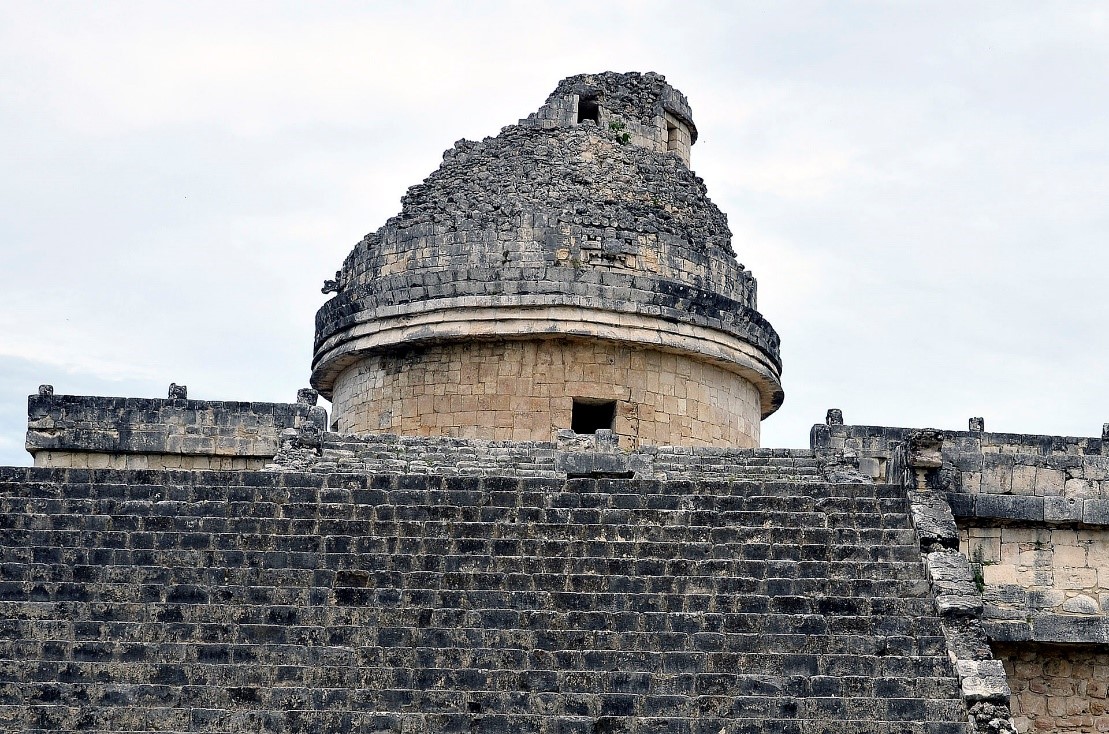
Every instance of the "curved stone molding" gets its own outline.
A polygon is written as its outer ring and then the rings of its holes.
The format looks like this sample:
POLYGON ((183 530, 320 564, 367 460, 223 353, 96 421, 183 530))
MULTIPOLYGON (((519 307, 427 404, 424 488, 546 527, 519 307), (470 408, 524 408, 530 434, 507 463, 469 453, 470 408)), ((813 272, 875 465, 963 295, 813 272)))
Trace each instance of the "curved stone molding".
POLYGON ((556 306, 544 308, 483 308, 445 307, 411 314, 404 318, 373 320, 348 329, 318 352, 317 364, 321 365, 313 375, 313 383, 332 386, 340 373, 367 354, 384 351, 404 345, 411 346, 447 341, 553 338, 568 336, 597 339, 691 356, 740 375, 759 389, 761 418, 776 411, 783 399, 777 365, 768 359, 765 353, 734 335, 692 324, 678 324, 632 313, 622 313, 601 309, 556 306))

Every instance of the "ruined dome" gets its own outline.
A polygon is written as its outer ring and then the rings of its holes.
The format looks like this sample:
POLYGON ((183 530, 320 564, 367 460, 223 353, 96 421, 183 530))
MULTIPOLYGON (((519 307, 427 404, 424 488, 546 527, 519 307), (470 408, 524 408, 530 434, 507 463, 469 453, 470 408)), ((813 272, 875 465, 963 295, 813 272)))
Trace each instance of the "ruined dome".
POLYGON ((778 408, 782 400, 778 336, 756 309, 756 281, 736 260, 725 215, 708 199, 703 181, 689 170, 689 150, 697 135, 688 103, 660 74, 610 73, 573 76, 561 82, 539 111, 483 141, 460 141, 444 154, 442 166, 402 198, 402 211, 356 245, 330 287, 337 292, 317 313, 312 385, 335 403, 335 428, 350 432, 378 430, 497 438, 550 439, 553 430, 572 427, 574 405, 615 401, 613 430, 630 443, 757 444, 758 421, 778 408), (693 388, 699 378, 704 384, 697 398, 675 397, 674 377, 693 388), (490 371, 499 401, 462 399, 488 396, 490 371), (643 432, 644 412, 659 426, 643 432), (685 426, 675 433, 660 427, 671 421, 685 426), (485 427, 489 413, 507 413, 485 427), (643 385, 637 402, 631 383, 643 385))

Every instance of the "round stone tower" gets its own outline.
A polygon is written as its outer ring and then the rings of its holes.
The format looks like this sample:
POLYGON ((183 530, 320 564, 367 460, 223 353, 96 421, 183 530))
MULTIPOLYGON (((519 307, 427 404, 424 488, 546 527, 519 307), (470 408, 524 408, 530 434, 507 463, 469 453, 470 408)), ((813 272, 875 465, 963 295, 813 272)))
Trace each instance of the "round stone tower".
POLYGON ((317 313, 312 385, 333 402, 333 429, 346 433, 376 432, 513 440, 551 440, 560 428, 587 434, 611 428, 621 445, 758 446, 760 421, 781 405, 779 337, 756 309, 756 282, 735 258, 725 215, 707 198, 705 185, 688 167, 697 132, 686 98, 656 73, 605 73, 565 78, 537 112, 481 142, 461 141, 445 153, 441 167, 402 198, 402 211, 357 244, 325 291, 337 293, 317 313))

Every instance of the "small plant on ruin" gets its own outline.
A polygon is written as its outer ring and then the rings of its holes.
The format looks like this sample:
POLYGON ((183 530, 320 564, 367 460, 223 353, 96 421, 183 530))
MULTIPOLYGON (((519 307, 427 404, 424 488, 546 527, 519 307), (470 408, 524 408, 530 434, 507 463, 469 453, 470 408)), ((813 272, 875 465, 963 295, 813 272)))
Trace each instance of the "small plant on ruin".
POLYGON ((971 553, 970 565, 974 583, 979 594, 983 593, 985 589, 983 566, 986 565, 983 560, 983 551, 982 546, 978 545, 971 553))
POLYGON ((617 134, 616 137, 621 144, 627 144, 630 140, 630 133, 626 132, 620 132, 625 130, 626 126, 623 122, 615 121, 609 124, 610 130, 617 134))
POLYGON ((983 594, 985 589, 984 574, 981 565, 976 564, 972 564, 972 571, 974 584, 979 594, 983 594))

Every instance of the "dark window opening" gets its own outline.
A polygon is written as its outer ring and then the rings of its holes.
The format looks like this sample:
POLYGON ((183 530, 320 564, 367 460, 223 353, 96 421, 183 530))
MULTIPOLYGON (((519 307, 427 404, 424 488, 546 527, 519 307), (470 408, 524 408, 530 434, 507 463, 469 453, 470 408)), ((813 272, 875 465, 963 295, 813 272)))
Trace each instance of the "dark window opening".
POLYGON ((578 104, 577 124, 581 124, 586 120, 590 120, 599 125, 599 104, 596 97, 580 97, 578 104))
POLYGON ((602 401, 574 398, 572 408, 572 420, 571 429, 577 434, 594 434, 599 430, 611 430, 614 425, 616 406, 616 401, 602 401))
POLYGON ((677 126, 667 123, 667 147, 668 151, 678 150, 680 147, 679 129, 677 126))

